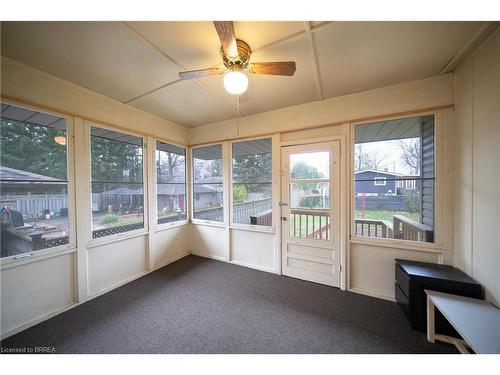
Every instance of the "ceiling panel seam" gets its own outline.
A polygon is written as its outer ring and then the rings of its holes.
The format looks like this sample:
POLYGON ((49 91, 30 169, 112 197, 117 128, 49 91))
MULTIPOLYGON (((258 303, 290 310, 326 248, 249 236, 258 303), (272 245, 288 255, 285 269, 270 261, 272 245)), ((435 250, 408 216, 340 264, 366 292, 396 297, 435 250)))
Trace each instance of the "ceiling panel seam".
MULTIPOLYGON (((122 25, 133 34, 150 47, 154 49, 174 64, 181 70, 188 70, 169 55, 165 53, 157 46, 136 30, 126 22, 121 22, 122 25)), ((197 79, 191 81, 193 81, 199 85, 203 89, 216 98, 229 108, 229 109, 236 114, 236 108, 219 96, 212 91, 197 79)), ((173 81, 163 86, 165 87, 171 84, 173 84, 183 81, 178 79, 177 81, 173 81)), ((157 89, 153 89, 152 92, 157 91, 164 87, 158 87, 157 89)), ((129 103, 136 98, 129 99, 124 103, 129 103)), ((143 97, 151 93, 151 92, 138 96, 143 97)))
MULTIPOLYGON (((122 22, 126 29, 137 37, 150 47, 154 49, 170 61, 176 65, 182 70, 187 70, 182 65, 169 55, 163 52, 160 48, 150 41, 126 22, 122 22)), ((267 44, 257 49, 253 50, 253 52, 261 50, 286 41, 303 34, 306 33, 306 30, 302 30, 267 44)), ((149 91, 143 94, 141 94, 124 102, 126 105, 133 101, 151 94, 164 88, 182 81, 183 80, 174 80, 149 91)), ((197 83, 204 89, 221 101, 235 113, 238 115, 238 110, 208 88, 198 80, 193 80, 197 83)), ((334 23, 331 21, 324 21, 324 22, 310 27, 308 32, 312 33, 325 26, 334 23)), ((317 82, 318 97, 322 100, 323 97, 322 92, 321 83, 317 82), (319 92, 318 89, 318 84, 319 86, 319 92)), ((316 70, 317 72, 317 59, 315 51, 313 51, 316 70)), ((240 107, 239 114, 241 116, 246 116, 244 112, 242 112, 240 107)), ((218 64, 213 67, 219 66, 218 64)), ((315 48, 313 43, 313 49, 315 48)), ((319 75, 318 71, 317 75, 319 75)))
POLYGON ((144 93, 134 97, 124 102, 124 104, 128 104, 135 100, 136 100, 148 95, 160 90, 164 88, 179 82, 183 80, 179 79, 178 80, 172 81, 165 84, 159 87, 153 89, 144 93))
POLYGON ((489 21, 491 22, 485 22, 472 36, 468 41, 439 72, 440 75, 446 74, 454 71, 457 66, 459 65, 478 48, 481 43, 500 25, 500 22, 496 21, 495 22, 489 21))
POLYGON ((318 100, 323 100, 323 94, 321 81, 319 71, 319 67, 316 50, 313 37, 311 30, 311 26, 310 21, 304 21, 305 30, 310 46, 311 51, 311 55, 313 62, 313 71, 316 89, 318 100))
MULTIPOLYGON (((306 33, 306 29, 299 31, 269 43, 262 46, 256 49, 252 49, 252 52, 260 51, 262 50, 273 46, 289 40, 306 33)), ((312 33, 325 26, 334 22, 332 21, 325 21, 321 23, 313 26, 311 26, 310 31, 312 33)))
MULTIPOLYGON (((330 21, 325 21, 316 25, 311 25, 307 22, 309 28, 289 35, 285 37, 269 43, 254 50, 253 52, 262 50, 289 40, 305 33, 309 34, 310 41, 312 48, 312 52, 314 63, 316 89, 319 100, 323 99, 322 87, 320 79, 317 59, 317 55, 312 37, 312 33, 334 22, 330 21)), ((155 50, 172 63, 176 65, 181 70, 186 70, 186 68, 143 35, 126 22, 119 22, 123 27, 141 41, 151 48, 155 50)), ((229 103, 211 90, 197 79, 192 80, 203 89, 221 102, 233 112, 237 116, 246 116, 244 112, 229 103)), ((158 91, 166 87, 173 85, 182 81, 181 79, 169 82, 142 94, 136 96, 123 102, 125 104, 129 104, 134 101, 158 91)), ((219 64, 213 66, 218 66, 219 64)))

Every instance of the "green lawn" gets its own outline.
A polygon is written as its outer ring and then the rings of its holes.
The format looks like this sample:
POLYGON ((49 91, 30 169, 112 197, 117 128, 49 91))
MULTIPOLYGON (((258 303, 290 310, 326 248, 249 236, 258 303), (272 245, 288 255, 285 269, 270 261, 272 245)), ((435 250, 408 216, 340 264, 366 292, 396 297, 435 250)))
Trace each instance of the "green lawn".
MULTIPOLYGON (((290 236, 295 237, 299 237, 304 238, 323 227, 327 225, 329 218, 325 217, 310 215, 301 214, 299 219, 299 215, 295 215, 291 214, 290 217, 290 236), (295 218, 296 216, 297 223, 295 223, 295 218)), ((325 239, 326 234, 323 232, 323 239, 325 239)))
POLYGON ((420 220, 420 216, 418 212, 398 211, 376 210, 365 210, 364 215, 360 210, 356 210, 356 218, 361 218, 377 220, 384 220, 388 221, 392 223, 394 215, 401 215, 406 217, 417 222, 420 220))

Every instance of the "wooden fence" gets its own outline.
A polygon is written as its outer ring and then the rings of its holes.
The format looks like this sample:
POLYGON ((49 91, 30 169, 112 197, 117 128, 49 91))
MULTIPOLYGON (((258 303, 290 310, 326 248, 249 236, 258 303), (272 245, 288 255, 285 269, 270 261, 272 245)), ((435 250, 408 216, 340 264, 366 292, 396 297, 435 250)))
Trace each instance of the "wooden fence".
MULTIPOLYGON (((232 218, 234 223, 251 224, 251 217, 261 212, 270 210, 272 206, 271 198, 267 198, 265 199, 257 200, 233 205, 233 213, 232 218)), ((223 222, 223 207, 216 207, 214 208, 199 209, 195 210, 194 217, 198 219, 223 222)))
POLYGON ((60 213, 67 216, 68 198, 67 194, 33 194, 31 195, 6 195, 1 197, 2 205, 12 205, 15 210, 20 212, 23 214, 23 218, 27 219, 28 218, 35 219, 43 216, 43 214, 47 209, 49 212, 60 213))

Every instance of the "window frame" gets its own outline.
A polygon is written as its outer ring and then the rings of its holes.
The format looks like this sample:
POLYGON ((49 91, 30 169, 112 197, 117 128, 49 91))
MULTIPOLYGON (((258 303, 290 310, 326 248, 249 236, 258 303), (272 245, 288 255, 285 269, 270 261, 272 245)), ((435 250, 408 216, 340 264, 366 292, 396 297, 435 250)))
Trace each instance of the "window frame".
POLYGON ((355 244, 389 247, 404 250, 418 250, 428 252, 442 254, 443 248, 442 196, 442 160, 444 156, 442 141, 443 123, 443 110, 438 109, 427 111, 416 111, 397 115, 375 117, 365 120, 350 122, 350 157, 348 169, 350 174, 350 191, 349 228, 349 242, 355 244), (355 213, 356 211, 355 203, 356 195, 354 162, 355 160, 355 126, 375 122, 403 119, 431 115, 434 117, 434 224, 433 228, 434 232, 434 242, 428 242, 386 238, 379 238, 356 235, 355 213))
POLYGON ((153 203, 154 223, 153 227, 154 231, 158 231, 169 228, 184 225, 189 223, 190 215, 190 189, 189 187, 191 179, 189 178, 190 168, 190 156, 189 148, 183 145, 177 144, 170 141, 166 141, 159 138, 151 138, 154 145, 151 156, 153 167, 153 171, 151 180, 153 185, 152 190, 154 199, 152 199, 153 203), (156 161, 156 152, 157 142, 168 144, 184 149, 185 153, 185 177, 184 181, 185 189, 185 203, 186 219, 165 223, 158 223, 158 200, 157 202, 158 187, 156 161))
POLYGON ((375 177, 373 178, 374 186, 386 186, 387 184, 386 185, 387 180, 386 177, 375 177), (380 183, 377 182, 380 181, 380 183))
POLYGON ((201 224, 219 227, 225 227, 228 222, 227 217, 229 208, 227 204, 228 190, 228 174, 226 170, 228 161, 227 158, 227 142, 213 142, 189 147, 189 162, 190 166, 189 171, 189 188, 190 192, 189 203, 189 217, 192 224, 201 224), (222 198, 223 220, 219 221, 195 218, 194 199, 195 199, 194 188, 195 184, 194 179, 194 162, 193 151, 200 148, 203 148, 217 145, 221 145, 221 160, 222 182, 222 198))
POLYGON ((88 209, 90 209, 88 213, 89 219, 87 238, 87 247, 90 248, 125 239, 147 234, 149 231, 149 219, 148 170, 148 166, 150 158, 148 152, 147 136, 120 128, 102 124, 93 121, 86 122, 88 139, 87 159, 88 167, 88 179, 87 183, 88 191, 88 209), (142 139, 143 179, 143 199, 144 203, 143 220, 143 228, 141 228, 129 231, 93 238, 92 194, 92 161, 91 157, 92 151, 91 143, 92 135, 91 133, 92 127, 95 127, 137 137, 142 139))
POLYGON ((261 232, 274 233, 276 225, 275 221, 274 208, 274 174, 273 162, 274 158, 273 151, 273 144, 274 142, 272 134, 266 136, 262 136, 232 140, 228 142, 228 164, 229 168, 228 175, 229 205, 229 227, 236 229, 243 229, 261 232), (272 225, 268 226, 238 223, 233 222, 233 144, 236 143, 258 140, 259 139, 270 139, 271 141, 271 197, 272 221, 272 225))
POLYGON ((27 264, 44 259, 75 252, 77 251, 77 246, 76 207, 75 174, 75 161, 74 124, 73 117, 68 115, 36 106, 37 105, 26 104, 5 98, 1 98, 0 102, 29 110, 48 114, 59 117, 64 118, 66 122, 66 141, 67 179, 68 183, 67 187, 68 203, 68 233, 69 239, 67 244, 42 249, 6 257, 0 259, 0 270, 23 264, 27 264))

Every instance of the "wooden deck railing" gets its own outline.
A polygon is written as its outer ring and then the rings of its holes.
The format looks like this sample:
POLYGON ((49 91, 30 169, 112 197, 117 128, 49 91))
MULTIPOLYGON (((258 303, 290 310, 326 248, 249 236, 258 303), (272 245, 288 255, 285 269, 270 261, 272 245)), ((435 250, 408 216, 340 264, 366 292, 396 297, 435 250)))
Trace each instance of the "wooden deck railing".
POLYGON ((393 215, 393 223, 385 220, 368 219, 360 218, 355 218, 355 231, 356 235, 381 238, 390 238, 426 242, 433 242, 433 229, 431 226, 419 223, 402 215, 393 215))
POLYGON ((360 219, 356 218, 355 221, 356 235, 372 237, 387 238, 393 238, 393 224, 388 221, 384 220, 366 219, 360 219))
POLYGON ((330 215, 329 211, 301 210, 292 209, 290 213, 290 235, 293 237, 326 240, 330 240, 330 215))
POLYGON ((272 210, 270 209, 250 216, 250 224, 254 225, 271 226, 272 226, 272 210))
POLYGON ((401 215, 394 215, 394 238, 407 240, 427 242, 433 242, 433 228, 428 225, 419 223, 401 215))

